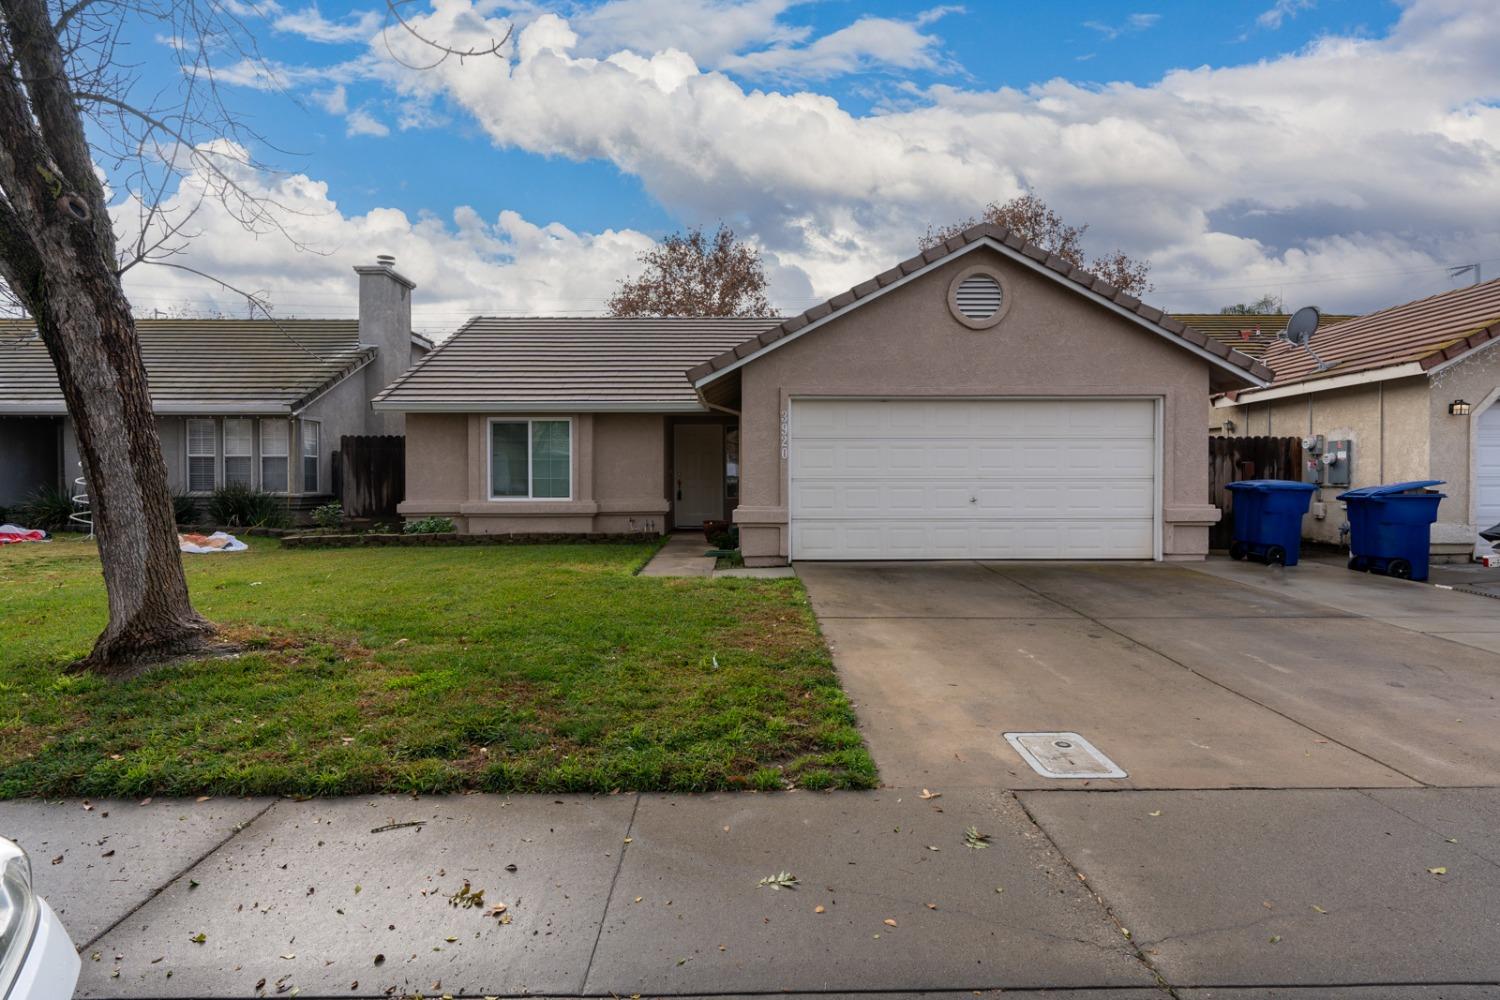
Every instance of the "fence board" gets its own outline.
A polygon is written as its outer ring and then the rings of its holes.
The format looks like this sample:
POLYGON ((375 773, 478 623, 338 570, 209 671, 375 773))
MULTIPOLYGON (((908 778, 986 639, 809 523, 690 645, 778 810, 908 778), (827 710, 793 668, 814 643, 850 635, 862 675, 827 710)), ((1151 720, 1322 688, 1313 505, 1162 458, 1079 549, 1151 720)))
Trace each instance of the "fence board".
POLYGON ((1273 479, 1301 481, 1303 459, 1301 439, 1296 437, 1209 437, 1209 500, 1224 513, 1220 521, 1210 529, 1210 548, 1226 549, 1232 540, 1233 516, 1233 493, 1226 488, 1229 483, 1251 479, 1273 479))
POLYGON ((404 435, 346 435, 341 437, 339 450, 334 456, 339 495, 347 517, 396 517, 397 506, 404 498, 405 480, 404 435))

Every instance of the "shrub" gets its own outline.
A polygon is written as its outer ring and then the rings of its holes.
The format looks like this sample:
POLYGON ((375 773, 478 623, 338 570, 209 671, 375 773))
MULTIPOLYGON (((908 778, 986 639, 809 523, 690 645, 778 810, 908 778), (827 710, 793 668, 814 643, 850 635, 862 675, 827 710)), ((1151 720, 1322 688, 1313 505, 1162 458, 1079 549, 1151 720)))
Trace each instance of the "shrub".
POLYGON ((12 509, 10 514, 21 527, 55 532, 68 527, 70 515, 78 509, 67 492, 53 488, 43 488, 35 491, 12 509))
POLYGON ((185 494, 174 494, 171 499, 174 513, 174 522, 178 524, 192 524, 198 516, 197 502, 192 496, 185 494))
POLYGON ((311 519, 317 527, 330 530, 339 528, 342 524, 344 515, 341 503, 335 502, 316 507, 311 513, 311 519))
POLYGON ((290 518, 283 499, 267 493, 257 492, 241 485, 230 485, 215 490, 208 502, 208 515, 216 523, 232 526, 281 528, 289 526, 290 518))
POLYGON ((406 534, 449 533, 454 531, 454 525, 451 519, 443 517, 428 517, 406 522, 404 529, 406 534))

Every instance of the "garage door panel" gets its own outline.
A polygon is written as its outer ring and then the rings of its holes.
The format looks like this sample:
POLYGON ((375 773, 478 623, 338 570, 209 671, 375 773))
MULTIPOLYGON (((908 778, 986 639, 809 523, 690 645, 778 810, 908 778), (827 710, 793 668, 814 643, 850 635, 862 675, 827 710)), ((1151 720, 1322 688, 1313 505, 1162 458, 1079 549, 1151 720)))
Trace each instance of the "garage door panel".
POLYGON ((800 559, 1003 558, 1151 558, 1155 548, 1156 484, 1155 404, 1147 400, 798 401, 793 402, 789 461, 793 556, 800 559))

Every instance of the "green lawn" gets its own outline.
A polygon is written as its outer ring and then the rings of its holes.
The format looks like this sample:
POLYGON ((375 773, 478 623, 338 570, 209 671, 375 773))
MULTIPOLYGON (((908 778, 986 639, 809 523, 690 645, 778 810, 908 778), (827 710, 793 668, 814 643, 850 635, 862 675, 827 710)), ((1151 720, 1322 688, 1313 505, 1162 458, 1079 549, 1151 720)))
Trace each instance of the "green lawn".
POLYGON ((292 550, 256 537, 246 553, 185 557, 196 607, 251 650, 239 656, 167 667, 123 683, 62 672, 86 651, 104 623, 104 596, 94 545, 84 539, 0 547, 0 795, 317 794, 468 789, 553 791, 871 786, 877 778, 798 580, 651 579, 633 575, 655 547, 627 545, 292 550))

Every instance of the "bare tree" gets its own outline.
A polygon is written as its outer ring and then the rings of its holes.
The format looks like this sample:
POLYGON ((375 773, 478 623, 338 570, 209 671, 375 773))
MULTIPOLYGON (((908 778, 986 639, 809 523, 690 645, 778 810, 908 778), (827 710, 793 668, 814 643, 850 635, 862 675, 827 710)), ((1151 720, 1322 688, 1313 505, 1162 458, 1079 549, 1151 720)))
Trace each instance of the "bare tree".
POLYGON ((251 136, 220 99, 209 52, 259 59, 236 0, 0 0, 0 274, 8 296, 34 319, 55 368, 79 444, 108 598, 109 622, 78 669, 121 675, 166 658, 202 650, 212 641, 213 628, 191 605, 178 547, 167 478, 132 314, 119 277, 141 263, 193 269, 172 259, 192 235, 188 227, 203 198, 215 198, 251 230, 282 232, 275 207, 242 184, 251 136), (127 25, 146 23, 168 38, 180 72, 178 86, 136 101, 136 70, 117 59, 116 46, 127 25), (116 194, 139 211, 131 241, 117 242, 104 185, 95 169, 111 171, 116 194), (196 202, 164 202, 170 182, 189 171, 203 179, 196 202))
POLYGON ((1283 312, 1284 308, 1281 298, 1275 294, 1267 293, 1249 304, 1241 303, 1223 307, 1218 311, 1222 315, 1254 315, 1277 314, 1283 312))
POLYGON ((924 250, 942 243, 981 222, 998 224, 1074 265, 1094 273, 1116 287, 1136 296, 1149 292, 1153 286, 1149 281, 1150 261, 1134 259, 1119 250, 1088 260, 1082 243, 1089 225, 1074 226, 1067 223, 1034 192, 1028 192, 1002 203, 990 202, 979 217, 973 217, 941 227, 930 227, 919 241, 919 247, 924 250))
POLYGON ((637 277, 623 281, 608 303, 609 314, 618 317, 662 316, 737 317, 777 315, 766 297, 767 280, 759 251, 752 245, 739 241, 731 228, 721 223, 711 238, 700 227, 668 236, 663 242, 637 256, 646 269, 637 277))

